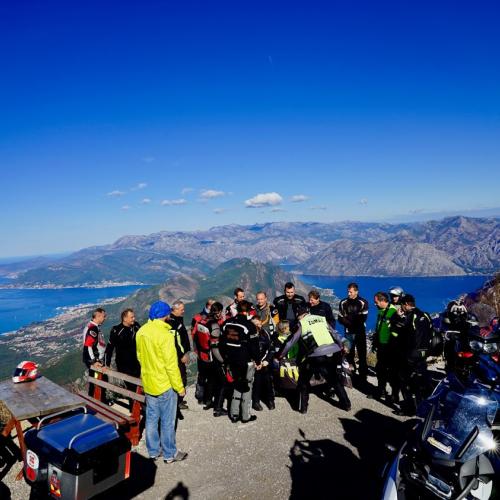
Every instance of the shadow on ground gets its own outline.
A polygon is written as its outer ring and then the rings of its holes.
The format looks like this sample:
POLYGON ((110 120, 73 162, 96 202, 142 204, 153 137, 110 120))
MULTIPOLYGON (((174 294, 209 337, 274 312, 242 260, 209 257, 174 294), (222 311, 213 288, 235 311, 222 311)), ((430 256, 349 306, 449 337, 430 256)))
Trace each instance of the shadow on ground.
POLYGON ((365 500, 379 499, 382 487, 381 473, 385 463, 389 458, 385 448, 386 443, 397 446, 403 442, 406 435, 413 426, 414 421, 402 422, 392 417, 379 414, 371 410, 364 409, 355 414, 356 420, 345 418, 339 419, 345 430, 345 439, 357 449, 359 457, 349 448, 329 439, 311 440, 299 429, 300 439, 296 440, 290 451, 292 488, 290 498, 295 500, 304 498, 365 500))
POLYGON ((10 488, 1 481, 7 474, 13 466, 15 464, 19 462, 21 458, 19 449, 15 444, 11 437, 5 437, 0 435, 0 499, 11 499, 11 493, 10 488))
POLYGON ((131 499, 142 493, 150 488, 154 486, 157 469, 156 464, 151 460, 137 453, 131 453, 131 478, 108 490, 102 494, 94 497, 94 500, 108 500, 111 498, 119 498, 120 500, 131 499))
POLYGON ((21 460, 21 457, 19 449, 16 445, 11 437, 5 437, 0 435, 0 480, 2 480, 10 470, 15 463, 21 460))
POLYGON ((10 488, 0 481, 0 498, 3 500, 9 500, 11 499, 11 495, 10 488))
POLYGON ((180 482, 165 496, 165 500, 188 500, 189 498, 189 491, 187 487, 181 482, 180 482))

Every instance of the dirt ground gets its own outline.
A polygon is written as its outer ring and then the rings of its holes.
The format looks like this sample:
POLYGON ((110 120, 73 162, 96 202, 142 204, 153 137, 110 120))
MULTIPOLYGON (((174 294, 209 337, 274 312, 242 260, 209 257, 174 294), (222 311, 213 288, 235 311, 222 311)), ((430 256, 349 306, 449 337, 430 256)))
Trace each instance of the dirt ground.
MULTIPOLYGON (((309 411, 305 416, 293 411, 285 398, 277 398, 275 411, 254 412, 258 417, 255 422, 233 424, 226 417, 214 418, 211 411, 204 411, 194 398, 194 388, 189 387, 187 399, 189 409, 183 411, 184 420, 179 421, 177 436, 178 448, 189 453, 186 461, 167 465, 160 461, 148 461, 144 438, 133 453, 131 479, 106 493, 102 498, 138 499, 217 499, 292 498, 377 499, 380 494, 380 474, 386 460, 385 443, 398 444, 411 426, 411 421, 394 415, 392 409, 354 389, 348 390, 352 403, 352 411, 346 412, 337 407, 335 401, 318 393, 311 396, 309 411)), ((30 490, 23 480, 15 482, 15 476, 20 469, 20 462, 9 466, 1 465, 0 499, 29 499, 30 490)))

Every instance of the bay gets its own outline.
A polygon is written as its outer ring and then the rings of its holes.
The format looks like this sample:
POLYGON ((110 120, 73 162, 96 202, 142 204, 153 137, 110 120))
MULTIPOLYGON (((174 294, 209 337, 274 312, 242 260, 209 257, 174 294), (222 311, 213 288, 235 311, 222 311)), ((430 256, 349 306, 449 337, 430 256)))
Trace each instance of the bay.
POLYGON ((341 299, 347 296, 347 285, 352 282, 356 282, 359 287, 361 296, 368 300, 370 306, 366 329, 373 329, 376 321, 377 309, 373 302, 373 295, 379 291, 387 291, 394 286, 401 286, 406 293, 412 294, 416 299, 417 307, 432 314, 443 311, 448 302, 466 293, 474 292, 486 282, 489 277, 481 276, 457 276, 435 277, 396 277, 336 276, 299 275, 300 279, 309 285, 333 290, 334 294, 341 299))
POLYGON ((16 330, 33 322, 43 321, 60 313, 62 307, 75 306, 82 304, 99 304, 102 300, 128 296, 136 290, 145 287, 140 285, 129 285, 101 288, 75 288, 53 289, 0 289, 0 334, 16 330))

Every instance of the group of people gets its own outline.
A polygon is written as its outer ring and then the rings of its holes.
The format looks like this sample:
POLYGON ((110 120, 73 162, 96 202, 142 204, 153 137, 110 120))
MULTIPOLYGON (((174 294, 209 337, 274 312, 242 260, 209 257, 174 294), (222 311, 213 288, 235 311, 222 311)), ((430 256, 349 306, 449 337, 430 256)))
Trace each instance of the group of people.
POLYGON ((196 397, 206 410, 213 408, 213 415, 217 417, 228 414, 231 421, 245 423, 256 419, 250 410, 263 411, 262 402, 272 411, 275 407, 275 389, 273 381, 273 368, 278 360, 287 358, 292 351, 300 366, 297 385, 298 393, 297 410, 306 414, 309 394, 309 381, 313 373, 321 374, 336 393, 344 409, 350 409, 350 402, 337 374, 337 367, 340 361, 342 351, 346 349, 346 341, 335 332, 335 321, 330 305, 320 300, 320 294, 314 289, 309 294, 309 302, 296 293, 294 284, 288 281, 284 288, 284 294, 270 302, 265 291, 256 292, 256 305, 246 300, 244 289, 235 288, 233 302, 224 309, 221 303, 209 300, 202 311, 193 318, 192 327, 193 343, 198 359, 198 373, 196 397), (226 398, 229 402, 228 407, 224 409, 226 398))
MULTIPOLYGON (((209 299, 202 310, 193 317, 191 324, 192 345, 197 357, 198 374, 195 397, 205 410, 213 410, 214 417, 228 415, 231 422, 251 422, 257 418, 251 410, 262 411, 265 404, 272 411, 275 407, 275 369, 291 358, 298 369, 294 407, 301 413, 307 413, 312 378, 323 378, 326 392, 336 394, 339 406, 347 412, 352 407, 343 383, 344 358, 348 361, 350 374, 357 372, 355 380, 359 387, 367 386, 368 373, 366 323, 369 307, 368 301, 360 296, 357 283, 348 284, 348 296, 339 303, 338 321, 344 328, 343 335, 336 330, 336 321, 329 303, 322 301, 318 290, 310 290, 307 300, 296 293, 294 283, 287 282, 283 294, 270 301, 265 291, 258 291, 255 305, 246 300, 244 289, 235 288, 233 301, 225 308, 221 302, 209 299)), ((110 366, 114 352, 118 371, 141 378, 146 398, 146 444, 150 458, 156 459, 162 452, 165 463, 186 459, 186 454, 176 449, 175 424, 180 409, 187 408, 184 399, 191 342, 184 321, 184 304, 178 300, 171 305, 158 301, 151 305, 148 322, 141 327, 136 321, 134 311, 128 308, 122 312, 120 324, 112 327, 107 345, 100 329, 107 316, 103 308, 96 309, 84 332, 83 360, 92 376, 92 368, 110 366)), ((369 397, 384 398, 392 404, 397 403, 400 391, 403 399, 399 412, 409 415, 416 402, 429 390, 426 369, 426 344, 428 337, 423 324, 431 319, 416 307, 414 298, 396 287, 388 293, 378 292, 373 299, 379 312, 371 349, 377 352, 378 389, 368 392, 369 397), (393 390, 389 396, 386 390, 388 383, 393 390)))
POLYGON ((434 329, 433 322, 429 314, 416 307, 416 301, 413 295, 407 294, 399 287, 394 287, 388 293, 382 292, 375 293, 374 302, 378 310, 376 325, 372 341, 372 349, 377 355, 376 371, 378 386, 368 397, 384 398, 390 405, 400 404, 395 413, 401 415, 414 415, 418 403, 429 396, 432 390, 431 382, 427 369, 427 358, 430 352, 434 329), (387 393, 387 385, 391 386, 391 393, 387 393))

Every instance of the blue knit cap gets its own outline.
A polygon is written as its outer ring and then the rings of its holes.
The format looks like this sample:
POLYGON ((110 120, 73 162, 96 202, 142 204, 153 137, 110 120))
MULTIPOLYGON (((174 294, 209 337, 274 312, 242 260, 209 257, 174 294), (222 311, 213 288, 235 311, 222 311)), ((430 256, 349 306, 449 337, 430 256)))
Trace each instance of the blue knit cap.
POLYGON ((171 311, 171 310, 170 306, 166 303, 162 301, 157 301, 151 305, 149 313, 149 319, 154 320, 154 319, 163 318, 169 315, 171 311))

